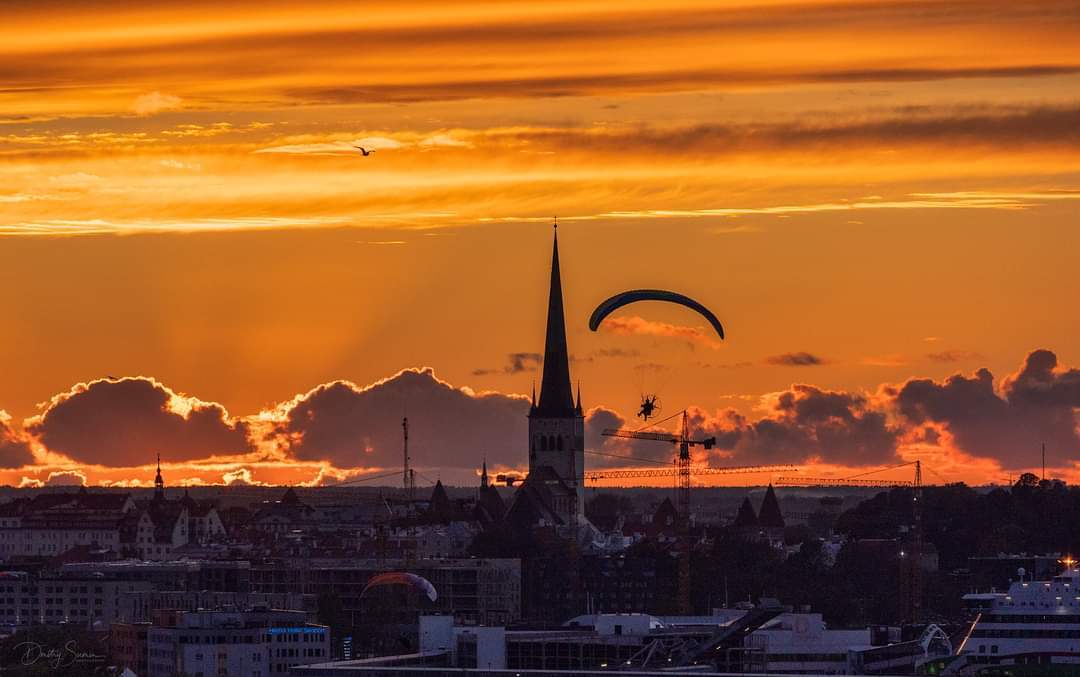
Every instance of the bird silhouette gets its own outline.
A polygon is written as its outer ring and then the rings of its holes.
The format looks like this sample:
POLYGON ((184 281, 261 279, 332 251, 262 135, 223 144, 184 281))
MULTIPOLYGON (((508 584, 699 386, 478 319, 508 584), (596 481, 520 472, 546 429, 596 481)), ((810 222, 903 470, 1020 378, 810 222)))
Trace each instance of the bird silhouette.
POLYGON ((361 150, 363 156, 366 157, 370 155, 371 153, 375 152, 374 149, 370 150, 364 148, 360 146, 353 146, 356 148, 360 150, 361 150))

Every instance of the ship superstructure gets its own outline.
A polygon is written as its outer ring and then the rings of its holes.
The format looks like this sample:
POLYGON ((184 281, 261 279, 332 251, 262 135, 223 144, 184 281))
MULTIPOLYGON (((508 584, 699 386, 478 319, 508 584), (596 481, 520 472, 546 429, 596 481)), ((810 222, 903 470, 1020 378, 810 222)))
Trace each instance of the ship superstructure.
POLYGON ((1024 569, 1018 570, 1018 579, 1010 584, 1008 592, 975 593, 964 596, 966 604, 977 613, 973 623, 957 653, 966 659, 967 664, 994 664, 998 665, 1021 664, 1046 665, 1057 663, 1080 663, 1080 572, 1074 560, 1066 559, 1063 572, 1045 581, 1026 580, 1024 569))

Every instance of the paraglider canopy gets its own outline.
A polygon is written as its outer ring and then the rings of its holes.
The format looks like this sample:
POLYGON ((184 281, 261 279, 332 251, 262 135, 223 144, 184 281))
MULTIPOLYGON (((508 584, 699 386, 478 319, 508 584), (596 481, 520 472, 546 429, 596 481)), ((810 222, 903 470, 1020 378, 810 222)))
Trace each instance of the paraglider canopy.
POLYGON ((697 312, 707 320, 721 339, 725 338, 723 328, 717 317, 707 308, 698 302, 684 295, 670 291, 651 289, 640 289, 627 291, 614 295, 603 302, 595 309, 590 318, 589 323, 589 329, 596 332, 600 325, 609 314, 622 307, 640 301, 661 301, 681 305, 697 312))
POLYGON ((415 574, 404 572, 388 572, 373 576, 367 583, 361 593, 361 599, 374 587, 389 585, 407 585, 425 594, 431 602, 435 602, 437 598, 437 593, 435 588, 427 579, 415 574))

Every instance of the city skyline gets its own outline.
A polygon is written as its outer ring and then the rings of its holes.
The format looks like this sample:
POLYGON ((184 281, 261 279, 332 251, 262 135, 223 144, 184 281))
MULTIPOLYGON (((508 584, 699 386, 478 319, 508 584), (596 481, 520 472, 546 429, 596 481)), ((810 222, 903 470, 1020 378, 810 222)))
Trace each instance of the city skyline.
MULTIPOLYGON (((424 482, 444 475, 449 483, 471 484, 478 475, 477 458, 493 469, 523 475, 527 464, 527 415, 535 400, 543 353, 510 353, 502 372, 532 379, 532 395, 457 387, 439 378, 431 367, 409 368, 365 387, 342 379, 326 383, 251 415, 231 415, 222 404, 178 392, 150 376, 109 376, 76 385, 43 404, 19 425, 6 414, 1 451, 17 486, 47 486, 90 483, 118 486, 150 486, 150 480, 131 474, 157 470, 163 455, 174 486, 210 484, 291 484, 313 486, 372 476, 383 484, 394 484, 387 476, 400 468, 400 416, 412 415, 412 459, 424 482), (148 450, 156 454, 151 463, 143 461, 148 450)), ((1072 402, 1080 371, 1059 365, 1055 353, 1042 349, 1029 353, 1017 371, 996 379, 985 367, 972 374, 954 373, 945 379, 917 378, 879 386, 874 392, 833 390, 798 382, 783 391, 764 394, 748 414, 731 407, 712 412, 700 407, 689 407, 692 433, 717 437, 715 450, 694 455, 697 462, 714 466, 788 464, 804 466, 810 476, 836 476, 920 458, 938 482, 954 480, 935 468, 965 458, 990 462, 985 479, 963 474, 959 479, 976 483, 1001 483, 1004 474, 1039 468, 1044 439, 1052 439, 1049 469, 1068 478, 1071 468, 1054 464, 1054 444, 1069 446, 1077 437, 1072 402), (1037 430, 1040 447, 1026 448, 1024 438, 1037 430)), ((587 468, 640 467, 643 459, 666 460, 666 447, 602 437, 602 429, 645 424, 604 404, 584 407, 586 451, 587 468)), ((648 334, 720 350, 718 340, 698 326, 661 323, 615 314, 613 334, 638 338, 621 323, 645 324, 648 334)), ((829 362, 805 351, 763 358, 760 367, 825 367, 829 362)), ((577 357, 570 348, 569 362, 577 369, 600 358, 636 359, 634 349, 602 348, 587 357, 577 357)), ((721 478, 711 484, 759 484, 773 479, 766 476, 721 478)), ((669 415, 659 422, 665 430, 674 427, 669 415)), ((664 480, 635 480, 632 484, 664 484, 664 480)), ((752 369, 756 365, 738 364, 724 369, 752 369)), ((488 370, 476 369, 473 376, 487 376, 488 370)), ((562 291, 556 314, 562 318, 562 291)))
MULTIPOLYGON (((7 292, 0 344, 0 483, 152 484, 158 450, 171 487, 196 482, 322 483, 396 470, 400 457, 400 418, 410 416, 415 463, 428 477, 472 485, 484 457, 493 470, 525 470, 529 392, 540 377, 552 218, 558 215, 571 373, 582 389, 589 449, 663 459, 667 449, 600 438, 601 428, 635 425, 641 395, 659 394, 665 416, 690 407, 697 427, 722 442, 703 462, 730 464, 789 462, 835 477, 920 457, 935 473, 927 481, 998 482, 1039 467, 1043 442, 1051 476, 1080 481, 1080 317, 1073 310, 1080 286, 1076 276, 1080 65, 1074 47, 1080 17, 1071 3, 832 3, 806 2, 569 4, 372 5, 363 13, 338 5, 161 3, 149 9, 116 0, 88 10, 77 3, 16 3, 7 13, 10 37, 0 49, 9 72, 0 99, 0 283, 7 292), (692 312, 650 304, 626 308, 594 333, 585 324, 595 305, 617 291, 640 287, 669 288, 701 300, 719 315, 729 336, 717 342, 692 312)), ((618 459, 591 455, 589 467, 612 467, 618 459)))

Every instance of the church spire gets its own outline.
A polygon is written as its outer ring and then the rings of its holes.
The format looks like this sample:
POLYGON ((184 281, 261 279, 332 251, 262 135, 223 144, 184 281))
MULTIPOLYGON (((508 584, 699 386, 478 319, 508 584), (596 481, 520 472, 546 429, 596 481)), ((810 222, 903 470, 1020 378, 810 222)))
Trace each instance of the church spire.
POLYGON ((566 336, 557 236, 557 230, 554 238, 544 360, 539 402, 537 413, 542 417, 574 417, 574 405, 569 370, 569 360, 566 336))
POLYGON ((155 488, 154 493, 155 499, 164 498, 164 481, 161 473, 160 456, 160 452, 157 453, 157 471, 154 483, 155 488))
POLYGON ((486 457, 483 461, 481 479, 481 489, 487 489, 489 482, 486 464, 486 457))

